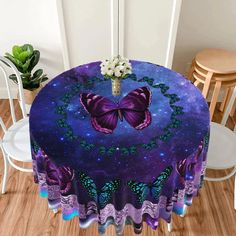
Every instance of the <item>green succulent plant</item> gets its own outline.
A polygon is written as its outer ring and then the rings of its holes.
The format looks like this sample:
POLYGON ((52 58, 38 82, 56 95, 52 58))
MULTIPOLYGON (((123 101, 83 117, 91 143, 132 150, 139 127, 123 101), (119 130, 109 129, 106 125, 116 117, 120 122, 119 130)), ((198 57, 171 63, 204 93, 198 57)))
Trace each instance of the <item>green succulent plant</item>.
MULTIPOLYGON (((40 87, 40 84, 48 79, 47 75, 43 74, 43 70, 42 69, 38 69, 33 73, 32 71, 39 61, 40 57, 40 53, 38 50, 34 50, 33 46, 29 44, 24 44, 23 46, 15 45, 12 49, 12 56, 10 53, 6 53, 5 56, 8 59, 13 63, 21 74, 22 84, 23 82, 23 88, 31 91, 36 89, 40 87)), ((16 74, 11 74, 9 77, 13 82, 17 83, 17 79, 16 74)))

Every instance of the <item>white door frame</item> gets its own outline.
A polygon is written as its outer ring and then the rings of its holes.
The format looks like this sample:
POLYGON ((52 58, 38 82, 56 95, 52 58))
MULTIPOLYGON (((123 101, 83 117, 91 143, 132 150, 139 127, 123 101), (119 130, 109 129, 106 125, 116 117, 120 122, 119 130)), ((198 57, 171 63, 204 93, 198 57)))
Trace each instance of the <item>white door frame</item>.
MULTIPOLYGON (((124 11, 125 13, 125 0, 111 0, 110 6, 111 26, 111 55, 124 55, 124 44, 125 16, 124 11), (119 39, 117 38, 119 34, 119 39)), ((172 0, 173 4, 169 29, 168 43, 167 46, 165 62, 164 66, 170 68, 172 67, 173 58, 177 33, 179 19, 182 2, 182 0, 172 0)), ((66 30, 63 9, 63 0, 57 0, 58 21, 59 21, 60 30, 62 46, 62 51, 65 71, 71 67, 70 62, 70 57, 68 47, 68 42, 66 34, 66 30)))

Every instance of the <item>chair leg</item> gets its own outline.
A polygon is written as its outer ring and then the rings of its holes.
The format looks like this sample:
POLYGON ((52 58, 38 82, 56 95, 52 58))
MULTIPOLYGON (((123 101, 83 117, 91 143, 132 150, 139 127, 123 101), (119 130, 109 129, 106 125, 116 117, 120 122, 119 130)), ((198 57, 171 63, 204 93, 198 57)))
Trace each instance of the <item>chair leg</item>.
POLYGON ((187 212, 187 206, 188 205, 184 204, 184 210, 183 214, 180 215, 180 217, 184 218, 187 212))
POLYGON ((6 155, 5 151, 2 149, 3 156, 4 162, 4 172, 2 186, 2 194, 5 194, 6 192, 6 187, 7 181, 8 171, 9 163, 7 158, 6 155))
POLYGON ((236 211, 236 174, 235 176, 234 189, 234 208, 236 211))
POLYGON ((171 222, 167 224, 168 232, 171 232, 173 228, 172 221, 171 222))
POLYGON ((52 210, 54 214, 58 213, 58 209, 54 209, 52 210))

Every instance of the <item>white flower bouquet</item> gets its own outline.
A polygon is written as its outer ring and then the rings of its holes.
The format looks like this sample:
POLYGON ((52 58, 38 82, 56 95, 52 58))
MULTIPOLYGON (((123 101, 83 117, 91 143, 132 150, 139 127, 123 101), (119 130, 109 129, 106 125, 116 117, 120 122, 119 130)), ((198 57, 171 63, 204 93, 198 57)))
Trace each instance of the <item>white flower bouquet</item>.
POLYGON ((120 94, 121 85, 120 84, 122 79, 126 78, 128 75, 132 73, 132 68, 131 64, 127 58, 124 58, 120 56, 116 56, 112 58, 102 61, 101 66, 100 64, 101 70, 101 74, 104 75, 105 78, 113 80, 112 81, 112 94, 115 96, 121 95, 120 94))

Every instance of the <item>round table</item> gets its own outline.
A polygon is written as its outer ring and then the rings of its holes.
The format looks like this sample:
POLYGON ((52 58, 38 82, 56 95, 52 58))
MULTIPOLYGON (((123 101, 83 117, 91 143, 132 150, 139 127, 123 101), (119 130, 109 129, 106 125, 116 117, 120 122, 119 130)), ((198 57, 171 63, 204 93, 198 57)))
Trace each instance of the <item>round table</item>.
POLYGON ((122 81, 122 90, 120 96, 114 97, 111 92, 111 81, 104 78, 100 71, 100 62, 94 62, 76 67, 59 75, 47 84, 37 96, 32 106, 30 114, 30 132, 34 174, 35 182, 39 184, 41 197, 47 197, 50 209, 62 209, 63 220, 69 220, 78 215, 81 227, 85 228, 95 221, 98 225, 99 232, 104 233, 108 224, 114 224, 117 234, 122 234, 125 224, 132 224, 136 233, 141 233, 143 221, 156 230, 160 217, 170 223, 172 212, 182 215, 186 210, 186 206, 191 205, 192 199, 197 193, 202 184, 205 169, 209 135, 209 115, 208 106, 200 91, 181 75, 161 66, 150 63, 132 60, 132 74, 122 81), (141 107, 138 111, 129 111, 124 108, 110 111, 103 118, 95 117, 96 113, 101 107, 106 108, 106 104, 114 104, 120 107, 130 105, 136 106, 140 101, 141 107), (115 123, 109 133, 104 132, 103 126, 113 118, 115 123), (145 117, 144 122, 138 126, 129 120, 138 117, 145 117), (130 115, 117 118, 119 111, 130 115), (96 102, 104 99, 105 103, 96 102))

